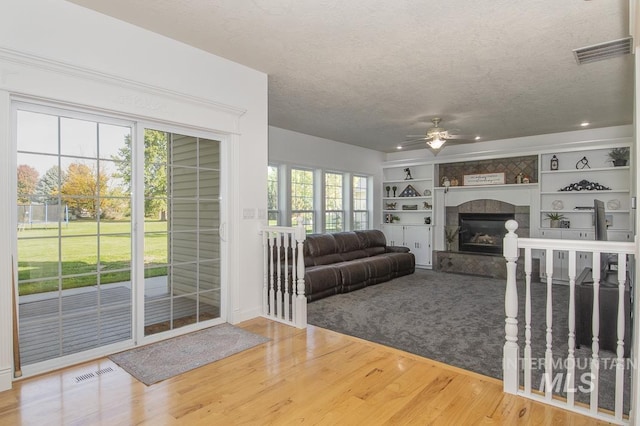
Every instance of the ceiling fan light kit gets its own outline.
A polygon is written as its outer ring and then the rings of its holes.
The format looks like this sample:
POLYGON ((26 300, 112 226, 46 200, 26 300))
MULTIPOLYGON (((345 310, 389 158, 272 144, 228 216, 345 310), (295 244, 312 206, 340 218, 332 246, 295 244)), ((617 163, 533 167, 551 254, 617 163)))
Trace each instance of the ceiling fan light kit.
POLYGON ((427 143, 431 149, 437 150, 441 148, 444 144, 447 141, 444 139, 440 139, 439 136, 436 136, 435 138, 430 141, 427 141, 427 143))
MULTIPOLYGON (((431 120, 434 126, 428 129, 424 136, 414 135, 408 135, 407 138, 409 143, 419 142, 425 141, 428 148, 430 148, 436 155, 438 150, 442 148, 445 143, 453 139, 458 139, 452 142, 465 143, 469 141, 459 140, 465 138, 458 135, 449 134, 449 131, 439 126, 441 119, 437 117, 431 120)), ((399 145, 398 149, 402 149, 399 145)), ((480 138, 477 136, 476 140, 480 138)))

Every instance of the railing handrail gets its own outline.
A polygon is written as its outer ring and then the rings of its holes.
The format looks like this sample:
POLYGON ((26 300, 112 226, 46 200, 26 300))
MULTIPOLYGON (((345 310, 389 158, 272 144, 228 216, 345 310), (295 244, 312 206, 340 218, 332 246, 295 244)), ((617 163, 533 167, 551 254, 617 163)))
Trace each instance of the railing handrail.
POLYGON ((558 240, 554 239, 532 238, 526 238, 518 237, 518 248, 544 249, 565 250, 570 250, 599 253, 605 252, 627 254, 636 254, 636 246, 635 242, 599 241, 597 241, 598 248, 594 250, 594 240, 570 240, 566 239, 558 240))

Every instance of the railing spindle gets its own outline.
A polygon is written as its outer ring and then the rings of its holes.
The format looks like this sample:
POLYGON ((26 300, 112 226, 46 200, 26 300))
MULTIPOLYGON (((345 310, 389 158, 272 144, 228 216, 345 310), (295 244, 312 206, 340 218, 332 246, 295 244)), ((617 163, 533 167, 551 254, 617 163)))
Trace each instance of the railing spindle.
POLYGON ((545 397, 548 401, 552 399, 553 368, 552 337, 552 323, 553 319, 552 310, 552 290, 553 268, 553 249, 547 249, 546 252, 546 306, 545 311, 546 339, 545 362, 544 382, 545 388, 545 397))
POLYGON ((532 268, 531 253, 531 248, 525 248, 525 337, 524 360, 524 382, 525 392, 530 393, 531 391, 532 358, 531 339, 531 277, 532 268))
POLYGON ((599 298, 600 290, 600 274, 601 260, 600 262, 601 252, 594 252, 592 262, 593 294, 592 319, 592 346, 591 369, 591 375, 592 383, 590 399, 590 411, 597 414, 598 408, 599 382, 600 361, 599 358, 599 334, 600 324, 599 309, 600 303, 599 298))
POLYGON ((573 408, 575 401, 575 316, 575 296, 576 262, 576 254, 575 250, 569 250, 569 290, 568 335, 567 373, 567 404, 573 408))
POLYGON ((624 344, 625 322, 625 300, 626 268, 626 255, 618 254, 617 256, 618 272, 617 270, 618 287, 617 341, 616 377, 615 400, 615 417, 622 420, 623 410, 624 369, 624 344))

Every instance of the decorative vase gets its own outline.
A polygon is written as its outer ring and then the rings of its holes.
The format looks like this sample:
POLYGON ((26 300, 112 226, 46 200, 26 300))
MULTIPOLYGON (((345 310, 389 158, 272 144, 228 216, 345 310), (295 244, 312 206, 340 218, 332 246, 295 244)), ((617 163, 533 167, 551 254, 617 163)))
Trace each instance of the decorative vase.
POLYGON ((613 165, 616 167, 626 166, 627 164, 627 160, 625 159, 616 159, 618 160, 613 160, 613 165))

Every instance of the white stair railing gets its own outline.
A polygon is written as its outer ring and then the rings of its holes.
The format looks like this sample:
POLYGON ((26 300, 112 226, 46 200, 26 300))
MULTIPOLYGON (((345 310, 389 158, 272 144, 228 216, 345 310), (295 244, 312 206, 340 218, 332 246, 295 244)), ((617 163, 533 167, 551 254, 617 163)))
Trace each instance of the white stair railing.
POLYGON ((303 247, 306 234, 303 224, 299 223, 297 227, 266 227, 262 229, 263 245, 263 288, 262 315, 267 318, 292 325, 299 328, 306 328, 307 322, 307 302, 305 294, 305 282, 304 277, 305 271, 303 247))
POLYGON ((507 278, 505 298, 505 342, 503 350, 503 371, 504 389, 506 393, 517 394, 549 404, 618 424, 640 425, 640 406, 638 393, 638 354, 633 352, 625 359, 625 346, 631 345, 633 341, 625 341, 625 328, 632 324, 625 324, 625 292, 631 299, 631 318, 636 318, 640 313, 636 297, 638 290, 634 288, 629 289, 627 266, 628 257, 636 257, 636 244, 624 242, 519 238, 515 232, 518 226, 517 221, 509 220, 505 226, 508 232, 504 239, 503 251, 507 264, 507 278), (617 289, 616 347, 615 356, 609 366, 615 368, 614 405, 606 409, 601 407, 599 401, 602 364, 600 345, 600 305, 601 253, 606 253, 617 265, 616 281, 617 289), (576 255, 578 253, 592 253, 593 303, 591 307, 592 341, 587 376, 576 380, 576 279, 578 275, 576 265, 576 255), (566 368, 561 372, 557 361, 553 357, 553 294, 554 251, 568 252, 569 284, 569 300, 566 308, 568 329, 567 334, 568 351, 561 365, 566 368), (532 250, 542 251, 546 260, 544 266, 546 280, 545 299, 545 342, 532 342, 532 294, 532 250), (518 342, 518 299, 517 262, 521 249, 524 253, 524 345, 523 358, 520 358, 520 346, 518 342), (630 409, 628 415, 623 412, 625 381, 625 364, 629 369, 626 379, 633 382, 627 384, 630 409), (540 388, 536 389, 532 380, 532 374, 536 366, 543 369, 540 388), (544 347, 544 356, 537 361, 532 354, 533 345, 537 348, 544 347), (576 401, 576 392, 591 393, 586 401, 576 401), (560 397, 553 387, 564 382, 564 395, 560 397), (522 376, 524 385, 519 384, 522 376), (559 370, 554 374, 555 366, 559 370))

